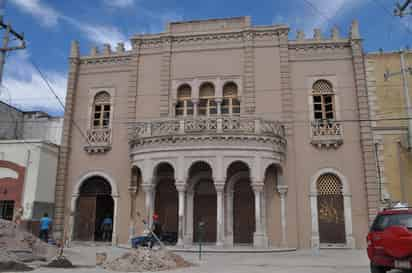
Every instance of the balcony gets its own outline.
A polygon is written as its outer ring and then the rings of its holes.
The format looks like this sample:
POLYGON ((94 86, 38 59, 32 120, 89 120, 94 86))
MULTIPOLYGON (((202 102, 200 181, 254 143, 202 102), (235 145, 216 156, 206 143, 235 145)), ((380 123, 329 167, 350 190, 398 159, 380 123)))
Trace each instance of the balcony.
POLYGON ((285 132, 284 126, 278 122, 255 117, 227 116, 211 116, 207 117, 190 117, 169 119, 145 121, 136 122, 130 125, 130 131, 129 138, 131 146, 136 149, 151 146, 157 146, 164 145, 173 146, 181 144, 186 145, 200 145, 204 144, 213 145, 232 145, 245 145, 249 144, 254 145, 276 146, 279 150, 284 151, 286 145, 285 132))
POLYGON ((86 132, 87 144, 84 148, 86 152, 91 153, 103 153, 109 151, 111 148, 111 129, 107 128, 103 128, 105 129, 91 129, 86 132))
POLYGON ((331 148, 329 147, 338 148, 343 142, 343 127, 341 123, 336 121, 331 121, 325 120, 323 121, 313 121, 311 125, 311 143, 319 148, 331 148))

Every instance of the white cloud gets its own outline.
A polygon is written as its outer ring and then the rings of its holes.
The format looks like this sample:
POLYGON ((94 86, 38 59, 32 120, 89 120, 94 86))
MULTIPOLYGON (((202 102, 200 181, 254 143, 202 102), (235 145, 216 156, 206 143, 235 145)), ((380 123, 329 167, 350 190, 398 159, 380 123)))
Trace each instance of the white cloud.
MULTIPOLYGON (((22 51, 9 57, 5 69, 5 74, 3 84, 0 95, 0 100, 13 105, 23 110, 41 110, 53 113, 62 113, 63 110, 59 103, 48 88, 46 84, 29 60, 29 56, 26 52, 22 51)), ((64 104, 65 100, 67 79, 65 74, 55 71, 42 71, 58 96, 64 104)))
POLYGON ((11 2, 24 12, 30 14, 38 20, 39 20, 41 24, 48 27, 52 27, 57 25, 59 17, 59 12, 53 8, 41 2, 41 0, 11 0, 11 2))
POLYGON ((129 7, 134 5, 134 0, 104 0, 104 3, 108 6, 114 8, 124 8, 129 7))
POLYGON ((62 16, 65 21, 76 28, 89 40, 94 42, 98 44, 109 44, 113 46, 120 42, 127 42, 127 37, 117 28, 112 26, 96 25, 91 24, 78 21, 70 17, 62 16))

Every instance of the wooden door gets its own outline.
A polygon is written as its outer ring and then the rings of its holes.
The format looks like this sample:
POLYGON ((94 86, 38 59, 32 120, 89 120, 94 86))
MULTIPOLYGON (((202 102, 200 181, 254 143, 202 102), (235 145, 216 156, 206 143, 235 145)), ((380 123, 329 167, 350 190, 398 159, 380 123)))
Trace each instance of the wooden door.
POLYGON ((200 221, 203 221, 205 224, 205 231, 202 240, 204 242, 216 242, 217 234, 217 199, 216 194, 200 195, 202 194, 195 194, 194 199, 194 218, 193 216, 194 224, 193 222, 194 230, 194 242, 199 242, 198 231, 198 226, 200 221))
POLYGON ((251 187, 249 181, 245 180, 236 183, 234 188, 233 211, 233 230, 234 234, 233 235, 234 243, 239 244, 253 244, 253 234, 255 230, 255 216, 254 195, 251 187))
POLYGON ((77 213, 78 211, 76 222, 76 235, 77 233, 76 239, 84 241, 93 241, 94 239, 95 228, 96 210, 96 196, 80 196, 78 202, 78 208, 77 213))

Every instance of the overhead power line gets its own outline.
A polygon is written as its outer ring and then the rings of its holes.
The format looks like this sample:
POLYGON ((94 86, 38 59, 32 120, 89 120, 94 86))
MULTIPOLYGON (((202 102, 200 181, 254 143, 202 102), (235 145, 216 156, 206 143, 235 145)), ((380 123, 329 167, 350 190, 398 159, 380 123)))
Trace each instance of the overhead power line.
POLYGON ((406 15, 411 15, 412 13, 412 0, 405 0, 405 2, 403 4, 397 3, 395 8, 394 11, 394 15, 397 16, 402 17, 406 15), (407 9, 410 5, 410 9, 408 11, 407 9))

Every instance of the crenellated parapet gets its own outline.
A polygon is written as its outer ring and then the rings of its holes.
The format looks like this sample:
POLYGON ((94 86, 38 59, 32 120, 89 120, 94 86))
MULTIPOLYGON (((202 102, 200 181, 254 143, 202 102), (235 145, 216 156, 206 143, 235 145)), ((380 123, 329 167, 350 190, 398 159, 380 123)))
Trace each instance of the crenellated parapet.
POLYGON ((306 36, 303 30, 298 30, 295 39, 289 41, 290 58, 292 60, 312 58, 316 59, 317 57, 324 58, 330 57, 335 59, 346 58, 351 58, 351 49, 354 42, 357 43, 361 41, 358 23, 355 19, 350 28, 348 37, 342 37, 338 28, 335 25, 331 30, 329 36, 323 36, 321 29, 315 28, 311 37, 306 36))
POLYGON ((89 55, 85 55, 81 56, 80 55, 79 45, 77 43, 77 49, 72 47, 72 55, 75 55, 79 58, 81 66, 82 65, 111 64, 126 63, 132 59, 132 55, 133 51, 125 49, 124 43, 118 43, 115 49, 113 50, 110 44, 105 44, 100 48, 96 46, 91 47, 89 55))

